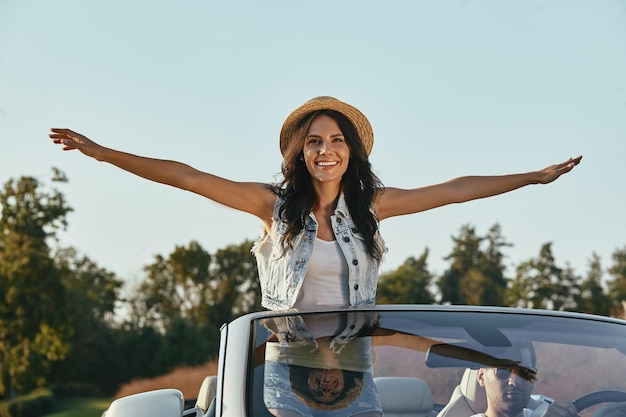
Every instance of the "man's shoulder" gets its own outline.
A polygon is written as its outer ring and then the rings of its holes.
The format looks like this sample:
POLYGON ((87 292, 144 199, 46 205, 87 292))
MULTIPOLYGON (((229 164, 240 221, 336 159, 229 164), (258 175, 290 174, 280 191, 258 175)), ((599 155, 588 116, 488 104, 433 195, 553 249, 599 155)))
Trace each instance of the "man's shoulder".
MULTIPOLYGON (((533 411, 532 409, 524 408, 523 411, 523 417, 529 417, 531 416, 533 411)), ((469 417, 486 417, 486 414, 484 413, 476 413, 469 417)))

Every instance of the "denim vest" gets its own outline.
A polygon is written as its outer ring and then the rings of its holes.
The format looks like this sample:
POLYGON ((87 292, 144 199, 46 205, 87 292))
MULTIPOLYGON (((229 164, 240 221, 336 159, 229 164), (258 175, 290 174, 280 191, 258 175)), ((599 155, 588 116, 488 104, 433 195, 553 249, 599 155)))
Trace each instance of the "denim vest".
MULTIPOLYGON (((278 198, 274 208, 273 220, 269 233, 265 234, 255 244, 252 250, 256 258, 259 274, 262 297, 262 306, 271 310, 279 310, 293 307, 296 301, 310 261, 317 232, 318 224, 312 212, 305 219, 305 224, 301 233, 294 239, 293 248, 282 248, 281 239, 286 232, 287 224, 279 218, 279 211, 282 200, 278 198)), ((335 212, 331 217, 333 233, 348 264, 349 276, 350 306, 374 305, 380 262, 369 256, 362 236, 356 228, 348 210, 342 193, 339 198, 335 212)), ((376 243, 386 248, 378 230, 375 236, 376 243)))
MULTIPOLYGON (((350 311, 343 313, 323 316, 327 319, 337 319, 337 325, 340 321, 345 320, 344 327, 338 327, 330 344, 330 349, 336 353, 340 353, 344 346, 354 340, 363 330, 372 331, 379 326, 380 317, 379 313, 372 311, 350 311)), ((290 315, 286 316, 274 317, 263 320, 264 326, 274 333, 280 343, 284 344, 291 343, 295 341, 301 341, 314 348, 318 348, 317 337, 328 336, 327 334, 323 334, 313 335, 309 329, 304 319, 301 315, 290 315)))

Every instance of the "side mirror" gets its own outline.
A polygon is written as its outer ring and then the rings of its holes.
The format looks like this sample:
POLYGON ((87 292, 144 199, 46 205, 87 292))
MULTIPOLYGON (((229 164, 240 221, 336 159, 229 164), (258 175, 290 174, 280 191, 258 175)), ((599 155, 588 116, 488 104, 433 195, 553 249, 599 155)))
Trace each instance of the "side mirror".
POLYGON ((175 389, 160 389, 127 396, 114 400, 110 405, 106 413, 106 417, 126 417, 130 416, 137 417, 180 417, 183 415, 184 399, 182 392, 175 389))

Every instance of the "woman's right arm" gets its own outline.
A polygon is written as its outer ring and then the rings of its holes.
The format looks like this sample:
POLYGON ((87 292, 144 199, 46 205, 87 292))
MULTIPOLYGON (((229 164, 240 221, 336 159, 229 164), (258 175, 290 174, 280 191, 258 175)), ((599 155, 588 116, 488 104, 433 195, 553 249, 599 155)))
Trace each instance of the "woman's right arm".
POLYGON ((258 217, 268 225, 271 221, 274 204, 276 197, 266 184, 255 182, 236 182, 203 172, 180 162, 150 158, 130 154, 101 146, 84 136, 69 129, 52 128, 49 136, 55 144, 63 144, 63 150, 76 150, 99 161, 107 162, 129 172, 149 180, 161 183, 196 193, 226 206, 252 214, 258 217))

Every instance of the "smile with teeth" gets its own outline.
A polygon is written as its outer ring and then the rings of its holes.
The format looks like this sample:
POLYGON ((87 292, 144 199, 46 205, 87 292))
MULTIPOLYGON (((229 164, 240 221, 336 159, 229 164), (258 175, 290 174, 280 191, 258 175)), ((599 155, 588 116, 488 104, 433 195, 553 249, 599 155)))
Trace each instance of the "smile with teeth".
POLYGON ((321 166, 333 166, 338 164, 338 162, 334 161, 336 162, 323 161, 320 161, 316 162, 316 165, 321 166))

